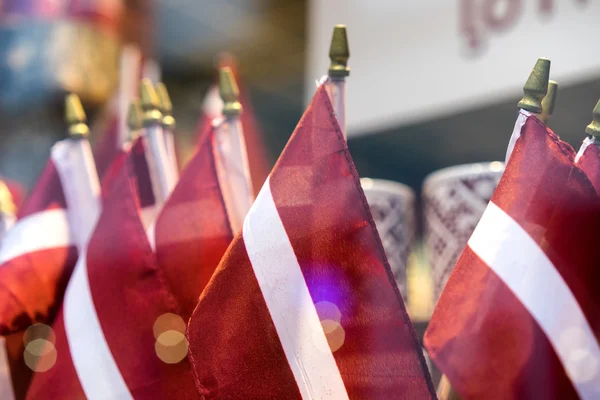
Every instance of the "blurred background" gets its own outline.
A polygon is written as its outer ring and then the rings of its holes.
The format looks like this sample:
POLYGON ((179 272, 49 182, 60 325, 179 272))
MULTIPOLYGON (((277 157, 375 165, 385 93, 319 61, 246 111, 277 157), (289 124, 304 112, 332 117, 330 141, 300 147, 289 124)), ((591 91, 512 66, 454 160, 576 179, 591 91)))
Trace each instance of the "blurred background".
POLYGON ((97 140, 107 123, 108 108, 117 88, 120 50, 122 43, 138 45, 145 57, 155 59, 172 98, 177 126, 177 148, 184 161, 193 153, 205 94, 216 78, 215 61, 223 51, 236 56, 240 83, 256 117, 268 164, 272 165, 291 134, 315 88, 315 81, 328 71, 328 49, 334 23, 348 25, 351 75, 347 80, 347 119, 350 149, 361 176, 399 181, 420 192, 425 175, 444 167, 473 162, 503 160, 516 115, 522 87, 538 56, 552 58, 551 78, 559 81, 558 103, 549 125, 565 140, 578 148, 600 92, 600 52, 596 51, 600 27, 600 2, 589 0, 422 0, 418 2, 383 0, 0 0, 0 175, 31 187, 48 158, 50 145, 66 136, 63 114, 64 93, 71 90, 81 96, 92 127, 92 141, 97 140))
POLYGON ((286 142, 314 90, 314 81, 326 73, 332 25, 347 23, 351 54, 349 64, 352 71, 347 83, 349 144, 360 175, 397 180, 418 190, 427 173, 446 166, 470 162, 502 160, 514 120, 522 86, 538 55, 553 59, 552 78, 560 82, 557 106, 550 125, 566 140, 578 146, 600 92, 600 53, 596 52, 600 3, 582 0, 468 0, 407 2, 384 0, 312 0, 6 0, 1 2, 0 53, 0 174, 31 186, 47 158, 50 145, 66 133, 62 120, 63 94, 66 89, 80 93, 93 126, 100 126, 103 109, 117 87, 120 43, 138 43, 146 56, 156 58, 172 97, 178 128, 178 148, 188 157, 195 143, 197 122, 208 86, 215 81, 215 57, 226 50, 237 57, 241 83, 253 107, 268 154, 268 161, 272 164, 286 142))

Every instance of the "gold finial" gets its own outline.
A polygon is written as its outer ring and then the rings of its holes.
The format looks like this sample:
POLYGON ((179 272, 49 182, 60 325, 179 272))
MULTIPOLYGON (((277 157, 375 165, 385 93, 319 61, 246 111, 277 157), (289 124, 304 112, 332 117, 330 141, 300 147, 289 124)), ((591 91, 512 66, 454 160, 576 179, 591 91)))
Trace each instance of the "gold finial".
POLYGON ((143 78, 141 84, 141 105, 143 112, 143 124, 145 127, 157 125, 161 124, 162 120, 162 114, 159 109, 159 99, 151 81, 147 78, 143 78))
POLYGON ((552 80, 549 80, 548 85, 548 90, 546 95, 542 101, 542 113, 538 114, 538 118, 544 123, 546 123, 553 113, 555 106, 558 88, 558 83, 552 80))
POLYGON ((162 126, 166 129, 171 131, 175 131, 175 120, 172 114, 173 106, 165 84, 159 81, 156 86, 156 91, 158 95, 159 101, 159 108, 163 115, 162 122, 162 126))
POLYGON ((5 182, 0 180, 0 213, 7 215, 14 215, 16 212, 16 207, 14 203, 13 197, 5 182))
POLYGON ((71 138, 80 138, 87 137, 89 133, 89 129, 86 123, 86 116, 83 107, 79 98, 76 94, 72 93, 65 98, 65 120, 68 126, 68 131, 71 138))
POLYGON ((330 46, 329 55, 331 62, 328 72, 328 75, 333 78, 343 78, 350 75, 350 68, 346 65, 350 56, 347 34, 345 25, 335 25, 330 46))
POLYGON ((546 95, 548 88, 548 83, 551 63, 549 59, 539 57, 528 79, 523 88, 524 94, 523 98, 519 101, 518 106, 520 108, 533 113, 538 114, 542 112, 542 100, 546 95))
POLYGON ((132 133, 137 131, 143 128, 143 112, 141 106, 140 99, 133 99, 129 106, 127 116, 127 124, 129 129, 132 133))
POLYGON ((596 137, 600 137, 600 99, 593 110, 593 121, 586 127, 585 132, 591 135, 596 137))
POLYGON ((224 103, 222 113, 226 117, 234 117, 239 116, 242 112, 242 106, 239 100, 239 90, 230 67, 219 68, 219 93, 224 103))

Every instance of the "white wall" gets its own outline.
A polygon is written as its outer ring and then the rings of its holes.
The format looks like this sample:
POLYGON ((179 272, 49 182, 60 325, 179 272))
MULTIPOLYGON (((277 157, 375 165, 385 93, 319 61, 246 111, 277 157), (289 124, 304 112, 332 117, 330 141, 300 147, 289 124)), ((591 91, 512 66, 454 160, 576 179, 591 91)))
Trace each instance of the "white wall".
POLYGON ((347 24, 351 55, 349 63, 351 73, 347 85, 347 123, 350 136, 420 121, 488 104, 518 95, 538 56, 552 59, 551 78, 564 85, 600 75, 600 1, 596 0, 311 0, 307 27, 308 41, 306 86, 308 99, 315 90, 315 79, 326 73, 329 64, 328 51, 333 26, 340 23, 347 24), (474 39, 479 43, 474 47, 469 45, 474 39))

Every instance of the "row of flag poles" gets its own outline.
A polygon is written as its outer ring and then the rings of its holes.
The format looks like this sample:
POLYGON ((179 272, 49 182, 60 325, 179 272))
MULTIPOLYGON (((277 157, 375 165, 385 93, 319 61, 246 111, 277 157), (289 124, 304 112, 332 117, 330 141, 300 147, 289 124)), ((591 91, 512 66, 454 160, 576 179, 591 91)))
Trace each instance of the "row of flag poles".
POLYGON ((335 26, 330 51, 331 64, 280 157, 260 188, 254 175, 245 109, 232 68, 219 68, 217 111, 207 112, 196 151, 181 171, 174 142, 176 126, 166 86, 143 76, 140 55, 127 47, 123 52, 121 84, 113 105, 117 117, 109 132, 92 150, 84 110, 76 94, 67 95, 65 116, 69 137, 53 145, 48 163, 26 201, 15 211, 8 188, 0 187, 2 222, 0 261, 0 397, 8 399, 213 399, 388 399, 405 398, 522 399, 600 398, 600 301, 597 287, 600 280, 596 244, 600 226, 600 102, 578 153, 545 125, 553 110, 558 87, 550 78, 550 60, 539 58, 526 84, 506 156, 506 169, 485 212, 461 256, 438 301, 423 341, 428 354, 444 376, 436 394, 421 346, 392 273, 346 143, 345 130, 345 80, 348 75, 349 50, 345 26, 335 26))

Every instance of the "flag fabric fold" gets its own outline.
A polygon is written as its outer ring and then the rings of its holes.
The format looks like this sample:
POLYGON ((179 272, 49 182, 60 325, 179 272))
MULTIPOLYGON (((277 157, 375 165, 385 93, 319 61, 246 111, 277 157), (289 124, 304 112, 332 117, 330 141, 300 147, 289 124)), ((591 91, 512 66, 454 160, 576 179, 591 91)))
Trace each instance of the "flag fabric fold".
POLYGON ((425 345, 431 358, 448 378, 457 392, 465 399, 545 399, 596 398, 600 392, 600 349, 598 345, 600 330, 600 299, 597 288, 600 277, 595 241, 600 228, 600 199, 584 173, 574 165, 574 151, 532 115, 528 115, 524 120, 505 171, 487 209, 462 254, 436 306, 425 336, 425 345))
POLYGON ((197 398, 190 367, 184 356, 176 360, 164 356, 164 351, 169 353, 173 344, 178 352, 185 343, 171 326, 164 327, 164 317, 179 315, 179 306, 166 284, 164 275, 152 251, 141 215, 140 184, 137 180, 139 155, 143 153, 143 142, 138 138, 121 163, 121 168, 115 175, 109 188, 104 191, 103 210, 87 248, 87 252, 79 258, 66 292, 62 308, 53 325, 57 358, 55 365, 47 371, 36 373, 27 394, 27 399, 54 399, 73 398, 103 399, 110 398, 162 399, 170 397, 180 399, 197 398), (167 340, 180 337, 175 343, 167 340))
POLYGON ((233 236, 218 178, 215 163, 215 137, 214 129, 211 125, 208 131, 203 135, 196 153, 182 172, 180 179, 158 217, 155 230, 157 260, 165 272, 165 280, 181 306, 182 318, 187 321, 197 302, 199 296, 209 280, 230 243, 233 236))
POLYGON ((202 295, 188 325, 190 356, 198 389, 204 398, 276 399, 311 398, 435 398, 434 392, 419 344, 387 262, 354 167, 325 89, 320 87, 245 219, 243 229, 236 236, 202 295))

